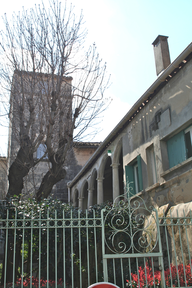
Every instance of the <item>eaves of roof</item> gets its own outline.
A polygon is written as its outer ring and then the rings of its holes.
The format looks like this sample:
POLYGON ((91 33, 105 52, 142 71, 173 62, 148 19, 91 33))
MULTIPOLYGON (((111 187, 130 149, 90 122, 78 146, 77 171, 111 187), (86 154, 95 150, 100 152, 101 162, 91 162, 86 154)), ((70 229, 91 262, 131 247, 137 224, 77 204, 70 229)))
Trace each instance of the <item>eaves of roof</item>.
MULTIPOLYGON (((24 75, 34 75, 34 74, 38 76, 39 77, 48 77, 52 76, 52 74, 40 72, 36 72, 30 71, 20 70, 16 69, 14 72, 14 74, 16 74, 20 76, 21 74, 24 75)), ((72 80, 74 79, 70 76, 62 76, 63 80, 73 81, 72 80)), ((61 76, 60 75, 55 74, 54 77, 54 78, 58 79, 56 78, 61 76)))
POLYGON ((192 41, 181 54, 172 62, 156 80, 147 90, 137 101, 128 112, 105 139, 95 152, 90 158, 86 164, 74 178, 71 182, 68 183, 68 187, 73 187, 77 183, 78 179, 84 175, 90 169, 92 165, 115 139, 127 126, 134 118, 148 103, 153 98, 186 64, 192 57, 192 41))
POLYGON ((99 144, 100 146, 102 142, 80 142, 74 141, 73 143, 73 147, 77 148, 79 147, 83 148, 82 147, 88 148, 89 147, 95 147, 93 148, 98 147, 99 147, 99 144))

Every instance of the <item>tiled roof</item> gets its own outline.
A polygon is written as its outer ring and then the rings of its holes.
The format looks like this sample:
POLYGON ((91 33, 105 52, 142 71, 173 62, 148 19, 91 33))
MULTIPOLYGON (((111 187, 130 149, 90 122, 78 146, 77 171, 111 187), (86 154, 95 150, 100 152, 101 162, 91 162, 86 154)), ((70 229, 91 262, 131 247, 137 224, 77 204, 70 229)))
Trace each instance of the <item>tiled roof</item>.
POLYGON ((99 147, 102 142, 73 142, 73 147, 99 147))

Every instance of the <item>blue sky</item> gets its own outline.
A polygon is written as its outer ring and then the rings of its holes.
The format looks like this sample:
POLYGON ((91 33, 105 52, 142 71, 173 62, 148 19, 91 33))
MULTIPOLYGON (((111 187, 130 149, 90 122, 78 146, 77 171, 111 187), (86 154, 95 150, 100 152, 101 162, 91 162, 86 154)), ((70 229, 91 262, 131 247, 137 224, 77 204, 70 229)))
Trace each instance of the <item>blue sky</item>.
MULTIPOLYGON (((99 0, 95 1, 91 0, 78 0, 66 1, 69 3, 73 3, 77 11, 83 8, 84 19, 89 32, 87 40, 87 43, 96 43, 99 52, 103 60, 107 62, 108 71, 111 75, 111 85, 106 94, 113 98, 113 102, 107 112, 102 125, 104 128, 103 132, 96 136, 95 141, 102 141, 137 100, 157 78, 155 70, 155 66, 152 43, 159 34, 169 36, 169 48, 172 61, 179 55, 192 40, 191 33, 191 22, 192 0, 158 0, 99 0)), ((6 12, 9 17, 12 13, 21 10, 23 5, 27 9, 31 7, 36 3, 42 3, 38 0, 32 0, 28 1, 24 0, 8 0, 1 3, 1 14, 6 12)), ((0 151, 0 155, 6 155, 6 137, 4 131, 0 137, 1 144, 0 151)), ((43 3, 49 3, 47 0, 43 3)))

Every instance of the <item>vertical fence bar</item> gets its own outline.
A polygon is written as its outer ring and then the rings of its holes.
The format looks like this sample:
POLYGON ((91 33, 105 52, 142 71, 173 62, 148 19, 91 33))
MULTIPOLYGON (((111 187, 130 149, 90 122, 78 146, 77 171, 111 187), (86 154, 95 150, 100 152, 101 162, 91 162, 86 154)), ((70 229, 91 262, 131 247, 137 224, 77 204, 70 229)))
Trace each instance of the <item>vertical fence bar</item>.
POLYGON ((123 262, 121 261, 123 261, 121 257, 120 261, 121 271, 122 285, 121 287, 124 288, 124 283, 123 270, 123 262))
POLYGON ((24 228, 25 224, 24 220, 25 222, 25 213, 23 216, 23 220, 22 225, 23 227, 22 232, 23 230, 22 237, 22 267, 21 272, 22 270, 21 275, 22 273, 21 278, 21 287, 23 287, 24 270, 24 238, 25 230, 24 228))
POLYGON ((13 284, 12 288, 16 287, 15 286, 15 262, 16 246, 16 229, 17 221, 16 223, 17 219, 16 221, 17 217, 17 209, 15 209, 15 214, 14 229, 14 241, 13 256, 13 284))
MULTIPOLYGON (((186 281, 185 265, 186 263, 184 261, 183 250, 183 246, 181 236, 181 231, 180 227, 181 223, 180 222, 180 218, 178 221, 178 218, 177 219, 177 223, 179 221, 179 226, 178 224, 179 232, 179 236, 181 248, 182 259, 183 265, 184 274, 185 284, 185 286, 187 282, 186 281)), ((177 217, 178 217, 178 209, 177 211, 177 217)))
POLYGON ((39 212, 39 219, 38 223, 39 223, 38 227, 39 231, 39 288, 40 288, 40 284, 41 274, 41 209, 39 212))
POLYGON ((102 210, 101 213, 102 230, 102 246, 103 262, 103 271, 104 281, 107 282, 108 282, 108 276, 107 263, 108 263, 106 258, 104 258, 105 252, 105 234, 104 219, 104 210, 102 210))
POLYGON ((137 271, 138 281, 138 285, 140 288, 140 280, 139 275, 140 277, 139 272, 138 259, 136 256, 136 265, 137 269, 136 267, 137 271))
POLYGON ((7 209, 6 224, 6 232, 5 247, 5 259, 4 266, 5 264, 4 269, 4 287, 6 287, 7 270, 7 257, 8 241, 9 225, 9 210, 7 209))
POLYGON ((46 224, 47 234, 47 288, 49 288, 49 208, 47 211, 47 220, 46 224))
POLYGON ((113 261, 112 260, 113 264, 113 272, 114 284, 116 284, 116 275, 115 270, 116 272, 115 267, 115 259, 112 259, 113 261))
POLYGON ((56 222, 57 218, 57 210, 55 210, 55 287, 57 288, 57 220, 56 222))
POLYGON ((78 231, 79 229, 78 233, 79 231, 78 235, 79 233, 79 265, 80 281, 80 288, 82 288, 82 271, 81 267, 82 263, 81 252, 81 223, 80 214, 80 210, 78 210, 78 220, 79 226, 78 231))
POLYGON ((168 237, 167 232, 168 234, 167 229, 167 225, 168 227, 167 223, 166 218, 163 218, 163 224, 162 228, 164 228, 165 234, 166 243, 167 249, 167 253, 169 266, 171 282, 171 286, 173 286, 172 279, 171 265, 170 258, 171 260, 170 256, 169 247, 168 237))
MULTIPOLYGON (((31 244, 30 251, 31 255, 30 260, 30 288, 32 288, 32 266, 33 252, 33 221, 34 220, 30 219, 31 234, 31 244)), ((33 216, 33 210, 31 213, 31 219, 33 216)))
POLYGON ((86 223, 87 221, 86 225, 87 223, 86 228, 86 232, 87 236, 86 234, 87 246, 87 266, 88 280, 88 286, 90 286, 90 275, 89 260, 89 235, 88 230, 89 232, 88 224, 89 220, 88 222, 88 213, 87 213, 88 211, 86 210, 86 223))
POLYGON ((128 279, 131 284, 131 288, 132 287, 132 283, 131 274, 131 263, 130 258, 128 258, 128 262, 129 274, 129 279, 128 279))
POLYGON ((63 229, 62 227, 63 231, 63 276, 64 288, 66 287, 66 274, 65 269, 66 271, 65 262, 65 223, 64 218, 65 220, 65 213, 63 208, 63 219, 62 224, 63 222, 63 229))
POLYGON ((96 278, 96 282, 98 282, 98 269, 97 256, 98 252, 97 251, 97 241, 96 236, 97 238, 96 225, 95 210, 93 210, 93 215, 94 221, 93 219, 94 227, 94 238, 95 254, 95 268, 96 278))
POLYGON ((158 257, 160 258, 158 259, 161 270, 161 278, 162 286, 165 287, 166 287, 165 282, 164 267, 163 256, 162 245, 161 240, 161 236, 159 224, 159 218, 157 210, 155 211, 156 215, 156 219, 157 233, 158 240, 159 246, 159 253, 162 255, 158 257))
POLYGON ((145 286, 148 287, 147 275, 146 264, 146 259, 144 256, 143 260, 145 273, 145 286))
MULTIPOLYGON (((173 221, 171 222, 172 224, 171 226, 172 230, 172 237, 174 250, 174 254, 176 265, 177 276, 178 280, 177 278, 178 282, 180 288, 180 284, 178 270, 177 255, 176 251, 175 240, 173 226, 175 226, 173 223, 173 221)), ((171 218, 172 218, 171 214, 171 210, 170 213, 171 218)), ((171 266, 170 269, 171 271, 171 266)))
MULTIPOLYGON (((73 257, 74 259, 73 250, 73 229, 72 224, 70 225, 71 229, 71 266, 72 280, 72 288, 74 288, 74 272, 73 267, 74 269, 73 265, 74 267, 73 262, 73 257)), ((70 222, 71 224, 72 222, 72 211, 71 209, 70 222)))
POLYGON ((151 264, 153 277, 153 287, 155 288, 155 278, 154 271, 154 267, 153 256, 151 259, 151 264))
POLYGON ((103 260, 103 267, 104 281, 107 282, 108 282, 108 268, 107 270, 108 264, 108 260, 109 259, 105 258, 103 260))

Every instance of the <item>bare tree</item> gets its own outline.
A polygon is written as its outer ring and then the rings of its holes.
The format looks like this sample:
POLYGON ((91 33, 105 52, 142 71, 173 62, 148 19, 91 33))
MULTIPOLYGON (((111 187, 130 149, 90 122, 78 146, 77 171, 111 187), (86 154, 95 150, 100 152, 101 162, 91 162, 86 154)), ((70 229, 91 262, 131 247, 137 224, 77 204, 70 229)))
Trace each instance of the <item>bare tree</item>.
POLYGON ((10 166, 9 173, 9 195, 20 195, 23 188, 24 179, 42 159, 47 159, 47 171, 43 177, 41 183, 36 192, 36 196, 38 200, 42 197, 47 197, 56 183, 65 177, 66 173, 64 166, 67 155, 72 146, 72 142, 80 140, 88 128, 94 127, 94 123, 106 107, 108 103, 103 94, 108 85, 109 79, 106 75, 106 65, 100 59, 94 44, 85 53, 84 43, 87 33, 84 27, 82 13, 77 19, 73 12, 73 7, 63 7, 57 0, 50 2, 49 9, 42 4, 29 11, 24 10, 17 15, 13 15, 12 21, 8 21, 5 14, 4 19, 5 28, 1 33, 0 47, 3 60, 1 64, 1 93, 10 94, 10 138, 14 151, 9 151, 10 166), (37 157, 38 148, 41 147, 42 153, 37 157))

